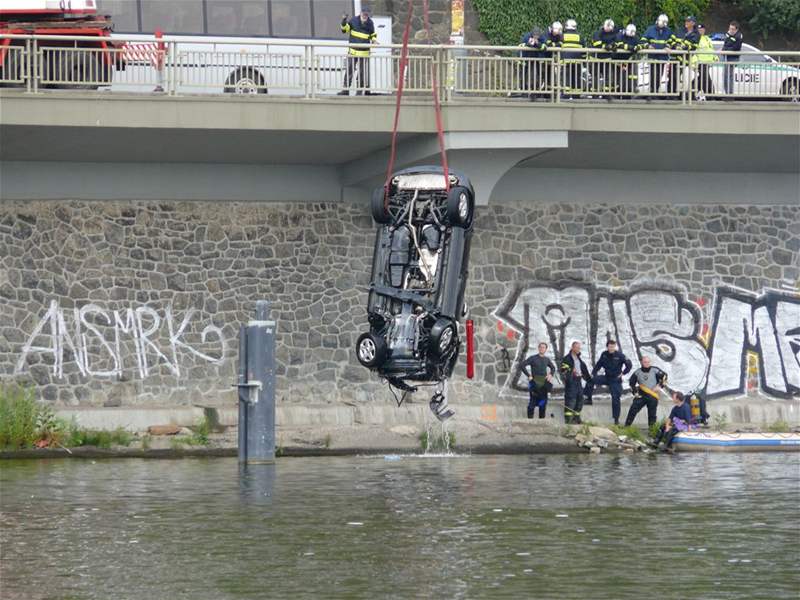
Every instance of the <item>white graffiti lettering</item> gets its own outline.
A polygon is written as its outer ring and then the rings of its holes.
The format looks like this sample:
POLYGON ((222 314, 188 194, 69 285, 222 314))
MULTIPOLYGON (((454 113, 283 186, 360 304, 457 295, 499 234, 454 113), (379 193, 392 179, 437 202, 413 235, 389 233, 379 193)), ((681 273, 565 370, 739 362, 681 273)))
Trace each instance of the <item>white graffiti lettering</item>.
POLYGON ((71 329, 57 300, 52 300, 47 311, 31 332, 23 346, 15 367, 15 374, 24 373, 29 355, 42 354, 51 357, 53 375, 63 379, 65 370, 65 354, 69 352, 74 358, 74 365, 81 376, 107 378, 121 377, 125 368, 132 368, 141 379, 147 378, 158 364, 164 364, 174 376, 179 377, 181 373, 181 361, 187 355, 218 366, 225 361, 226 342, 222 328, 208 323, 200 333, 200 342, 205 345, 215 339, 219 347, 218 356, 197 349, 184 339, 197 311, 191 307, 184 314, 176 331, 172 305, 166 306, 162 317, 156 309, 146 306, 108 311, 95 304, 87 304, 72 310, 71 329), (126 339, 133 347, 134 365, 125 362, 126 339), (105 362, 107 368, 94 367, 89 358, 96 355, 96 363, 105 362), (159 345, 159 340, 168 340, 169 349, 165 352, 159 345), (166 335, 162 332, 166 324, 166 335))
POLYGON ((668 372, 670 386, 683 391, 702 390, 711 398, 746 392, 756 374, 758 390, 769 396, 786 398, 800 395, 800 294, 769 289, 760 295, 727 287, 718 288, 711 303, 689 300, 685 290, 670 284, 651 283, 636 285, 626 289, 607 289, 592 285, 565 282, 515 286, 494 312, 502 330, 505 326, 519 335, 516 357, 505 387, 521 391, 526 389, 519 366, 542 339, 550 343, 549 355, 559 361, 573 340, 583 341, 585 357, 596 362, 609 337, 617 340, 621 351, 635 361, 647 354, 656 366, 668 372), (704 317, 703 306, 710 309, 708 318, 704 317))

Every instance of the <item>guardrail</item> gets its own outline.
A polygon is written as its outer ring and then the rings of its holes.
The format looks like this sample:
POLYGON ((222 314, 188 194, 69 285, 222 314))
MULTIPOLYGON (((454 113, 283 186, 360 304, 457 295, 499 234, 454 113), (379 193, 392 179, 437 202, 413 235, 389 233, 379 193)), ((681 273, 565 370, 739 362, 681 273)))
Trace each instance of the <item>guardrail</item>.
MULTIPOLYGON (((339 42, 278 42, 268 39, 254 43, 215 40, 202 42, 166 38, 143 41, 141 36, 105 38, 78 36, 0 35, 0 87, 22 87, 32 94, 45 89, 97 89, 145 93, 160 92, 172 95, 203 93, 263 93, 312 97, 348 93, 394 94, 398 82, 400 45, 372 46, 369 59, 347 57, 347 45, 339 42)), ((773 52, 768 55, 753 52, 703 54, 680 51, 643 51, 629 56, 595 49, 546 51, 521 56, 519 47, 411 45, 404 89, 411 93, 432 93, 433 70, 437 69, 438 93, 443 101, 459 97, 522 97, 554 103, 581 98, 613 100, 664 99, 686 104, 721 99, 800 100, 800 53, 773 52)))

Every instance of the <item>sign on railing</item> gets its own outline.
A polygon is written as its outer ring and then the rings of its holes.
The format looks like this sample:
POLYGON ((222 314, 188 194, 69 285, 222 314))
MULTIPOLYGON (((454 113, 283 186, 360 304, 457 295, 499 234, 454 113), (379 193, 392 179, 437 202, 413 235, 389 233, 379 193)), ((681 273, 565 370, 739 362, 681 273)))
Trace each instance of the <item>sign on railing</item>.
MULTIPOLYGON (((121 92, 182 94, 219 93, 289 95, 308 97, 394 93, 398 86, 400 46, 373 46, 369 58, 349 57, 346 44, 330 42, 275 42, 271 40, 245 46, 238 42, 202 42, 163 38, 153 41, 109 39, 99 42, 97 37, 0 35, 0 87, 20 87, 34 93, 44 89, 101 89, 121 92)), ((521 56, 517 47, 411 45, 404 89, 411 93, 431 93, 434 69, 438 69, 439 95, 444 101, 455 96, 519 97, 556 103, 574 99, 620 101, 661 99, 687 104, 724 99, 800 100, 800 53, 776 52, 770 56, 754 52, 697 54, 680 51, 644 51, 634 54, 621 54, 588 48, 562 55, 559 49, 521 56)))

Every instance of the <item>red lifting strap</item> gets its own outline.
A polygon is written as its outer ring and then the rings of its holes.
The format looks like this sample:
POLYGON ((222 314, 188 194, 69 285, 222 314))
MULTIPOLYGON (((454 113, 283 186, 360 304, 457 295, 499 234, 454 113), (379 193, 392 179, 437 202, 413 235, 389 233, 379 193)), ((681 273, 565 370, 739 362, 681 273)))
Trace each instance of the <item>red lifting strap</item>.
MULTIPOLYGON (((402 46, 399 67, 399 76, 389 162, 384 187, 384 201, 388 206, 388 194, 396 156, 396 146, 401 104, 405 80, 405 74, 408 62, 408 47, 411 22, 413 14, 413 0, 408 0, 408 8, 406 21, 404 29, 402 46)), ((441 162, 444 174, 446 189, 449 193, 450 187, 449 172, 444 141, 444 136, 440 102, 438 95, 438 86, 436 68, 432 67, 431 72, 433 97, 438 140, 441 154, 441 162)), ((424 18, 424 23, 429 43, 431 39, 429 16, 429 0, 423 0, 424 18)))

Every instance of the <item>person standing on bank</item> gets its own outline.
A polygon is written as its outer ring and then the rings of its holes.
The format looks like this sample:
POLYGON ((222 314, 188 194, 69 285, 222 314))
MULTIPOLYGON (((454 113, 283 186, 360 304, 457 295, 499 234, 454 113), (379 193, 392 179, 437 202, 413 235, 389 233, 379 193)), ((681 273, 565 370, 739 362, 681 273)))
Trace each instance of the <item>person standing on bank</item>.
POLYGON ((565 387, 565 423, 581 424, 580 414, 583 406, 583 389, 582 380, 589 382, 591 378, 588 367, 581 358, 581 342, 573 341, 569 352, 563 359, 561 365, 561 372, 565 387))
POLYGON ((529 382, 528 387, 530 396, 527 411, 527 419, 533 419, 534 410, 538 407, 539 419, 545 418, 548 395, 552 388, 552 377, 556 370, 552 361, 545 356, 548 344, 541 341, 538 346, 538 353, 527 358, 521 365, 521 370, 528 378, 529 382))
POLYGON ((621 408, 620 398, 623 390, 622 379, 632 368, 632 363, 624 354, 617 349, 617 344, 615 340, 607 340, 606 349, 602 354, 592 370, 592 377, 585 389, 585 404, 591 405, 594 386, 599 385, 608 385, 612 401, 612 415, 615 425, 619 424, 621 408), (602 368, 605 375, 596 375, 602 368))
POLYGON ((649 428, 655 423, 657 415, 657 405, 660 393, 667 379, 667 374, 657 367, 651 365, 651 360, 649 356, 643 356, 641 360, 641 367, 634 372, 629 381, 634 397, 625 421, 625 427, 630 426, 638 413, 643 407, 647 406, 648 424, 649 428))
MULTIPOLYGON (((724 52, 740 52, 742 47, 742 35, 739 29, 739 25, 737 21, 731 21, 727 32, 724 39, 722 50, 724 52)), ((730 63, 738 63, 740 58, 738 55, 723 55, 724 62, 729 63, 724 66, 724 90, 727 95, 732 95, 734 92, 734 73, 735 65, 730 63)))
POLYGON ((345 77, 344 82, 344 89, 337 95, 349 95, 349 88, 356 80, 354 72, 358 71, 357 95, 365 94, 370 96, 369 83, 369 64, 370 48, 366 45, 378 42, 374 23, 370 17, 370 9, 362 7, 360 15, 348 20, 348 14, 343 14, 341 25, 341 32, 349 35, 349 44, 345 77))

